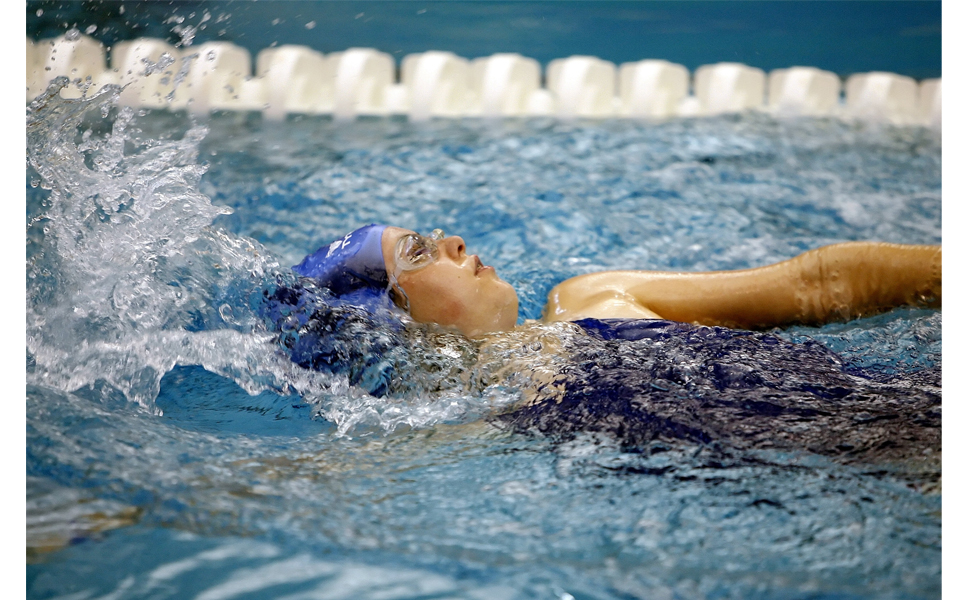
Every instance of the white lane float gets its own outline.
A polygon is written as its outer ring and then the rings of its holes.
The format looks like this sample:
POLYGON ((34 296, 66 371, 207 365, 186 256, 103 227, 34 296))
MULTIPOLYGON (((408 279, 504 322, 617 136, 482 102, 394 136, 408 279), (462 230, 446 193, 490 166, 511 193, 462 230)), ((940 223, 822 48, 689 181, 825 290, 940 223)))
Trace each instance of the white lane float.
POLYGON ((110 61, 117 84, 123 86, 120 96, 121 104, 134 107, 157 108, 164 108, 171 99, 181 56, 179 51, 173 46, 157 39, 143 38, 134 40, 118 42, 110 50, 110 61))
POLYGON ((407 55, 401 63, 401 82, 407 93, 406 108, 409 119, 413 121, 423 121, 433 117, 460 117, 465 115, 475 100, 472 95, 471 72, 469 61, 450 52, 436 51, 430 51, 422 53, 407 55))
POLYGON ((332 63, 327 56, 304 46, 290 45, 284 45, 263 50, 257 55, 256 68, 256 80, 261 83, 263 100, 262 111, 264 118, 278 121, 284 119, 288 113, 301 113, 312 114, 332 111, 334 95, 334 77, 332 63))
POLYGON ((530 114, 530 101, 535 93, 541 88, 541 67, 536 60, 513 53, 500 53, 476 59, 471 62, 471 94, 478 102, 468 113, 488 118, 515 116, 522 116, 530 114))
POLYGON ((678 108, 688 95, 690 75, 686 67, 663 60, 640 60, 642 61, 621 64, 619 71, 619 116, 635 118, 665 118, 677 114, 678 108))
POLYGON ((173 99, 170 105, 171 109, 186 109, 195 114, 206 114, 214 110, 261 110, 265 102, 262 81, 251 79, 251 60, 249 52, 245 49, 227 42, 207 42, 200 45, 183 50, 177 79, 184 73, 184 80, 177 82, 173 99))
POLYGON ((785 69, 778 69, 771 71, 768 77, 768 110, 778 116, 824 116, 833 114, 838 106, 841 88, 841 82, 836 74, 811 67, 792 67, 785 69))
POLYGON ((352 48, 345 51, 329 55, 334 71, 334 98, 332 111, 335 119, 350 120, 359 115, 384 115, 390 112, 391 105, 388 96, 395 83, 395 66, 393 58, 388 54, 369 48, 352 48))
POLYGON ((617 107, 615 100, 616 68, 614 64, 591 56, 572 56, 564 59, 556 59, 550 62, 546 71, 547 89, 554 95, 556 106, 555 115, 561 118, 589 117, 596 118, 615 116, 617 107))
POLYGON ((918 120, 921 124, 932 128, 938 131, 942 130, 942 91, 941 78, 924 80, 920 83, 918 101, 918 120))
POLYGON ((694 94, 697 99, 699 115, 713 115, 742 112, 746 110, 762 108, 764 104, 765 86, 765 74, 763 70, 738 63, 723 62, 699 67, 694 73, 694 94))
POLYGON ((31 38, 27 37, 26 40, 26 101, 29 102, 41 92, 46 84, 46 79, 42 74, 42 67, 38 45, 31 38))
POLYGON ((848 117, 873 122, 882 122, 900 125, 916 123, 917 117, 918 85, 914 79, 887 72, 871 72, 849 76, 845 84, 845 94, 846 98, 845 115, 848 117))
POLYGON ((114 79, 106 70, 106 51, 101 43, 87 36, 82 35, 75 29, 56 38, 42 40, 35 46, 34 53, 35 71, 36 77, 28 94, 33 92, 35 97, 46 88, 50 81, 59 76, 67 76, 73 84, 61 90, 61 96, 72 98, 80 97, 85 91, 93 92, 106 83, 114 83, 114 79))
POLYGON ((688 94, 690 78, 686 67, 661 60, 644 60, 620 65, 587 55, 551 60, 546 69, 546 86, 542 88, 541 67, 535 60, 512 53, 500 53, 469 61, 450 52, 432 51, 405 56, 400 67, 400 80, 396 82, 394 58, 372 48, 354 48, 326 55, 303 46, 288 45, 265 49, 259 53, 254 78, 249 51, 227 42, 209 42, 179 50, 162 40, 145 38, 120 42, 106 52, 101 43, 74 30, 56 38, 37 41, 26 38, 26 98, 28 102, 42 92, 56 76, 67 76, 73 83, 60 93, 67 98, 93 93, 109 82, 123 86, 120 103, 131 106, 208 113, 214 110, 261 111, 268 120, 280 120, 288 114, 329 114, 346 121, 360 115, 406 114, 414 122, 436 117, 464 117, 553 116, 561 118, 663 118, 671 116, 702 116, 762 109, 779 116, 815 116, 834 115, 874 122, 942 128, 942 91, 940 78, 917 82, 911 78, 884 72, 854 74, 843 85, 835 74, 808 66, 773 70, 768 78, 762 70, 734 62, 700 66, 693 75, 693 95, 688 94), (110 51, 110 70, 105 62, 110 51))

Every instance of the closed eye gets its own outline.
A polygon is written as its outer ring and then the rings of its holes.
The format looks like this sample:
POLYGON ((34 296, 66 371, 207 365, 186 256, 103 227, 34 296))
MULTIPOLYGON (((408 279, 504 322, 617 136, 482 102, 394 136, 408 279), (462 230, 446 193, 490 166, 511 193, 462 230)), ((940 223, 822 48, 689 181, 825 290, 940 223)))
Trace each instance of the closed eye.
POLYGON ((430 249, 425 247, 416 247, 409 251, 408 256, 408 260, 411 262, 419 262, 432 254, 430 249))

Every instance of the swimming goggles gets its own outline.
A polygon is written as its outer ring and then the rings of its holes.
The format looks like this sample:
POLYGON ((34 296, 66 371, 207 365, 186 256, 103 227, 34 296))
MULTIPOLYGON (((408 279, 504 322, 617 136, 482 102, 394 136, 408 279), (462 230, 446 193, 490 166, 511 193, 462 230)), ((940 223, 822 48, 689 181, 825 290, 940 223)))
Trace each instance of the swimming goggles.
POLYGON ((398 284, 397 279, 402 273, 416 271, 431 265, 439 259, 438 242, 444 239, 445 235, 441 229, 434 229, 428 237, 415 233, 405 235, 397 241, 394 254, 394 272, 390 274, 388 288, 396 293, 396 303, 410 314, 410 303, 406 293, 398 284))
POLYGON ((395 250, 395 276, 403 272, 416 271, 432 264, 439 259, 438 242, 444 239, 444 232, 440 229, 434 229, 428 237, 415 233, 406 235, 398 240, 395 250))

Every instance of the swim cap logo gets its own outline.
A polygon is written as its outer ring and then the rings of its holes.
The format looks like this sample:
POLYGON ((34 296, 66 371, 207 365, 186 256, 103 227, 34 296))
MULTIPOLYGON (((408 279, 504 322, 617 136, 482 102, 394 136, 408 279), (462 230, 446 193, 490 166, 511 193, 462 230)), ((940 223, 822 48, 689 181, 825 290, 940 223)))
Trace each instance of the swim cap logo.
POLYGON ((386 226, 373 224, 358 229, 320 248, 314 253, 306 256, 301 263, 292 268, 299 275, 315 279, 317 284, 328 288, 338 296, 364 288, 368 288, 384 294, 388 281, 381 244, 382 234, 386 226))
POLYGON ((330 245, 326 256, 327 258, 331 257, 336 250, 341 249, 345 247, 349 244, 350 238, 354 232, 351 232, 343 237, 342 239, 334 241, 330 245))

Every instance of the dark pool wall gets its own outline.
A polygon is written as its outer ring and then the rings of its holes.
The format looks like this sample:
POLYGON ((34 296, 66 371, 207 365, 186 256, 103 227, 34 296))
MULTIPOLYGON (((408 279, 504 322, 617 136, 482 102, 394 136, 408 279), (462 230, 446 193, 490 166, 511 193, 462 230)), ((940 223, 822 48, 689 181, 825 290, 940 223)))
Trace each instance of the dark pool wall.
POLYGON ((543 63, 575 54, 589 54, 616 63, 660 57, 693 70, 700 65, 724 61, 740 62, 766 70, 796 66, 813 66, 845 76, 858 72, 889 71, 919 79, 942 77, 942 3, 938 1, 791 1, 515 2, 328 1, 80 2, 27 0, 27 36, 37 39, 57 36, 73 26, 100 40, 108 46, 119 40, 148 36, 176 43, 184 40, 196 44, 214 40, 230 41, 249 50, 252 55, 274 44, 301 44, 326 53, 359 46, 376 48, 399 59, 408 54, 430 50, 447 50, 468 58, 514 51, 543 63))

